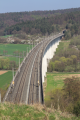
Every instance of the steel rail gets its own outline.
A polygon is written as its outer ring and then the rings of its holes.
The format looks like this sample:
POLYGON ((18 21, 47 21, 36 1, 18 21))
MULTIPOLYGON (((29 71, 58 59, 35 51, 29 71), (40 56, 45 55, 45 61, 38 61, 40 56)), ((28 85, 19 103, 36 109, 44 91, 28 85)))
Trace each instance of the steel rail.
POLYGON ((33 67, 35 60, 35 59, 37 55, 39 50, 40 50, 41 46, 40 45, 40 49, 39 47, 38 50, 34 58, 31 70, 29 80, 27 92, 26 96, 26 100, 25 103, 28 104, 28 100, 29 90, 31 77, 33 67))

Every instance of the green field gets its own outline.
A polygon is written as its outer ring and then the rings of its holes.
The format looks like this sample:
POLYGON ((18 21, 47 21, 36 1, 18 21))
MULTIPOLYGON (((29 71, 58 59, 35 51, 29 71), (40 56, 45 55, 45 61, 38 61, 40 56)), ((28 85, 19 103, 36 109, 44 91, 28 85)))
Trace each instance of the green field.
POLYGON ((48 96, 50 92, 56 89, 61 89, 63 87, 64 83, 64 79, 68 77, 76 76, 80 77, 80 73, 47 73, 47 78, 46 76, 47 81, 46 79, 47 85, 45 91, 45 99, 48 97, 50 96, 48 96))
POLYGON ((12 77, 12 71, 9 71, 1 75, 0 76, 0 88, 4 89, 9 85, 12 80, 13 75, 12 77))
MULTIPOLYGON (((18 66, 19 64, 19 57, 1 57, 5 59, 9 58, 10 61, 15 61, 18 66)), ((20 64, 23 60, 23 58, 20 58, 20 64)))
POLYGON ((28 51, 29 52, 32 48, 32 45, 24 44, 0 44, 0 58, 5 58, 3 59, 9 58, 10 61, 15 61, 18 66, 19 64, 19 56, 23 57, 21 58, 20 59, 20 64, 26 55, 28 51), (15 52, 18 51, 17 54, 14 54, 14 52, 15 52), (2 51, 7 51, 7 53, 6 53, 2 51), (11 56, 5 56, 7 55, 13 55, 11 56), (19 52, 22 52, 22 55, 20 55, 21 53, 19 52))
POLYGON ((0 44, 0 54, 4 54, 3 53, 4 50, 8 52, 7 54, 9 55, 13 55, 13 52, 17 51, 22 52, 24 51, 27 52, 27 47, 28 49, 28 53, 30 50, 31 48, 32 50, 32 45, 24 44, 0 44))

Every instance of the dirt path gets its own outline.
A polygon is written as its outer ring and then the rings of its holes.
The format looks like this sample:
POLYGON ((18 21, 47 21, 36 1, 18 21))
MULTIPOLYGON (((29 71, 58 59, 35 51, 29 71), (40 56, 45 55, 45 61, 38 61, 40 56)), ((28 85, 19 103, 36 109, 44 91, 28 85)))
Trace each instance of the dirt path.
POLYGON ((9 71, 0 71, 0 75, 4 74, 5 73, 9 71))

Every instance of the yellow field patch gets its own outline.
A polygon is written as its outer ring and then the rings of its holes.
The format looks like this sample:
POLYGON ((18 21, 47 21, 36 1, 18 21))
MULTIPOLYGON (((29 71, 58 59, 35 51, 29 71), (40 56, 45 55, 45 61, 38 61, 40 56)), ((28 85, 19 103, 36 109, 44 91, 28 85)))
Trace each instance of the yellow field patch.
POLYGON ((58 76, 54 76, 54 79, 55 81, 60 79, 61 78, 63 80, 68 77, 69 78, 73 77, 71 76, 76 77, 80 77, 80 74, 69 74, 71 75, 67 74, 69 75, 64 75, 60 76, 62 75, 58 76))
POLYGON ((5 73, 9 71, 0 71, 0 75, 4 74, 5 73))

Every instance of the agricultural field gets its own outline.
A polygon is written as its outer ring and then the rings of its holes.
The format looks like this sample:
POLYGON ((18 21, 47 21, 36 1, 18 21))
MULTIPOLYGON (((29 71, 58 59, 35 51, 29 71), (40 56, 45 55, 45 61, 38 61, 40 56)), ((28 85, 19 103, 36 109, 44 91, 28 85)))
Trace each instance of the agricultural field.
POLYGON ((19 57, 20 59, 20 64, 22 62, 24 58, 27 54, 27 52, 28 52, 32 49, 32 45, 24 44, 0 44, 0 58, 3 59, 3 60, 8 58, 10 62, 11 61, 15 61, 15 62, 18 68, 19 62, 19 57))
POLYGON ((73 76, 80 77, 80 73, 73 73, 75 72, 71 73, 67 73, 63 72, 65 73, 61 72, 63 73, 59 72, 61 73, 47 73, 47 78, 46 76, 44 86, 46 86, 44 92, 45 96, 45 100, 49 99, 49 96, 50 92, 56 89, 61 89, 63 87, 64 83, 64 79, 68 77, 72 78, 71 77, 73 76))
POLYGON ((32 49, 32 45, 22 44, 0 44, 0 54, 3 55, 3 54, 6 55, 13 55, 15 51, 24 52, 22 51, 27 52, 27 47, 28 49, 28 51, 29 53, 30 49, 32 49), (7 51, 8 52, 3 52, 3 51, 7 51))
MULTIPOLYGON (((11 56, 13 57, 7 57, 3 56, 2 58, 7 59, 7 58, 11 61, 15 61, 18 67, 19 63, 19 57, 11 56)), ((20 64, 23 60, 23 58, 20 58, 20 64)))

